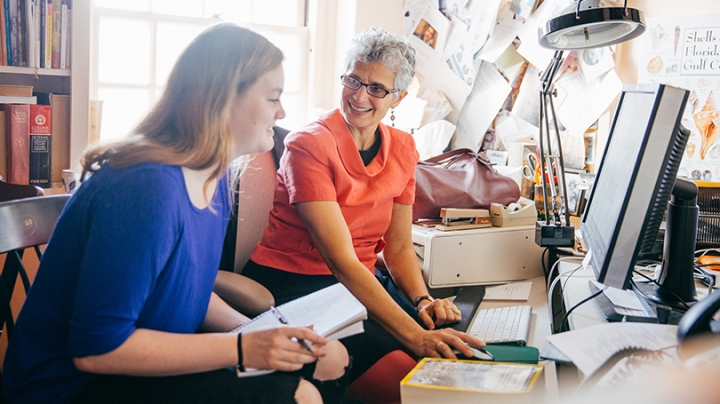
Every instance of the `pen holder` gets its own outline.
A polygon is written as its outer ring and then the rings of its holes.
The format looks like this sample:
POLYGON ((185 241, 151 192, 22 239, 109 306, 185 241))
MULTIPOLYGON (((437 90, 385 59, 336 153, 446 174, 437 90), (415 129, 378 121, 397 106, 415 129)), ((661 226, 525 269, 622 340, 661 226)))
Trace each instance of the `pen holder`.
MULTIPOLYGON (((534 199, 536 207, 538 219, 541 220, 545 219, 545 205, 543 201, 543 192, 541 183, 534 186, 534 199)), ((545 186, 546 191, 545 193, 547 200, 547 204, 552 210, 552 196, 549 184, 545 186)), ((562 201, 559 195, 559 187, 556 185, 553 186, 555 187, 556 203, 557 209, 560 210, 561 205, 562 201)))

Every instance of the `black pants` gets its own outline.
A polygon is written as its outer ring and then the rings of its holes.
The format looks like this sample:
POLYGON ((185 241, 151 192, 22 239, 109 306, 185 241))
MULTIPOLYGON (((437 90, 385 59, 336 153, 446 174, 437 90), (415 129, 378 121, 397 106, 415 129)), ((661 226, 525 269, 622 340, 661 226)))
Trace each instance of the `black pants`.
POLYGON ((226 369, 209 372, 177 376, 157 377, 143 377, 108 375, 100 375, 83 390, 73 402, 74 404, 97 403, 166 403, 170 404, 189 403, 235 403, 250 404, 295 403, 294 395, 301 380, 306 379, 318 388, 325 403, 340 403, 347 388, 349 373, 347 367, 345 373, 340 379, 322 382, 312 379, 315 368, 315 363, 304 366, 301 370, 289 373, 277 372, 262 376, 238 378, 234 371, 226 369))
MULTIPOLYGON (((337 283, 339 281, 332 275, 305 275, 292 273, 260 265, 250 260, 241 273, 263 285, 274 295, 277 305, 296 299, 337 283)), ((385 355, 395 350, 405 348, 393 336, 372 319, 368 319, 363 322, 365 332, 339 340, 344 344, 352 359, 352 368, 350 372, 350 383, 355 380, 385 355)), ((420 324, 420 320, 413 306, 402 294, 397 288, 392 279, 376 271, 376 278, 388 292, 398 305, 420 324)))

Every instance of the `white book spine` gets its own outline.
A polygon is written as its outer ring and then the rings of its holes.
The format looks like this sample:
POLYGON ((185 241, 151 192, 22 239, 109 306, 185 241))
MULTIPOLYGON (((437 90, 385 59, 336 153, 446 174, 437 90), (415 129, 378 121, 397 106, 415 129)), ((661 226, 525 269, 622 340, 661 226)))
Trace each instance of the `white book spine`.
POLYGON ((61 38, 60 45, 61 43, 60 54, 60 69, 67 69, 67 34, 68 26, 67 22, 68 12, 67 5, 62 3, 61 12, 61 38))
POLYGON ((37 19, 35 15, 35 0, 28 0, 25 4, 26 23, 25 32, 27 36, 26 38, 27 66, 30 67, 38 67, 37 61, 35 57, 36 49, 36 36, 35 23, 37 19))

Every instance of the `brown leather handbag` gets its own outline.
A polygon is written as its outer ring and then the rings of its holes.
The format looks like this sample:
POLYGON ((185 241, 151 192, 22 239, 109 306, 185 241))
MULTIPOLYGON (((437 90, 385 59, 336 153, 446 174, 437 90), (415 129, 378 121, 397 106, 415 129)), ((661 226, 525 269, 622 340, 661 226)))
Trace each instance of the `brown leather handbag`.
POLYGON ((416 171, 416 190, 415 201, 413 205, 413 221, 423 218, 440 218, 440 208, 476 208, 489 209, 490 204, 494 202, 506 205, 517 201, 520 196, 520 189, 516 182, 512 179, 496 172, 484 152, 477 153, 469 149, 457 149, 417 163, 416 171))

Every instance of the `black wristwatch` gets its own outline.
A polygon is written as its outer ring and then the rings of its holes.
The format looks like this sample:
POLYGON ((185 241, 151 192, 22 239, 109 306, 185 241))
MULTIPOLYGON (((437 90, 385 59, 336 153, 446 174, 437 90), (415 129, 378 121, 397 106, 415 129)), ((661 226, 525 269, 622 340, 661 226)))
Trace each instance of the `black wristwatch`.
POLYGON ((432 303, 434 300, 431 296, 427 295, 422 295, 424 296, 421 296, 415 300, 414 305, 415 309, 418 310, 418 306, 420 302, 424 300, 428 300, 432 303))

